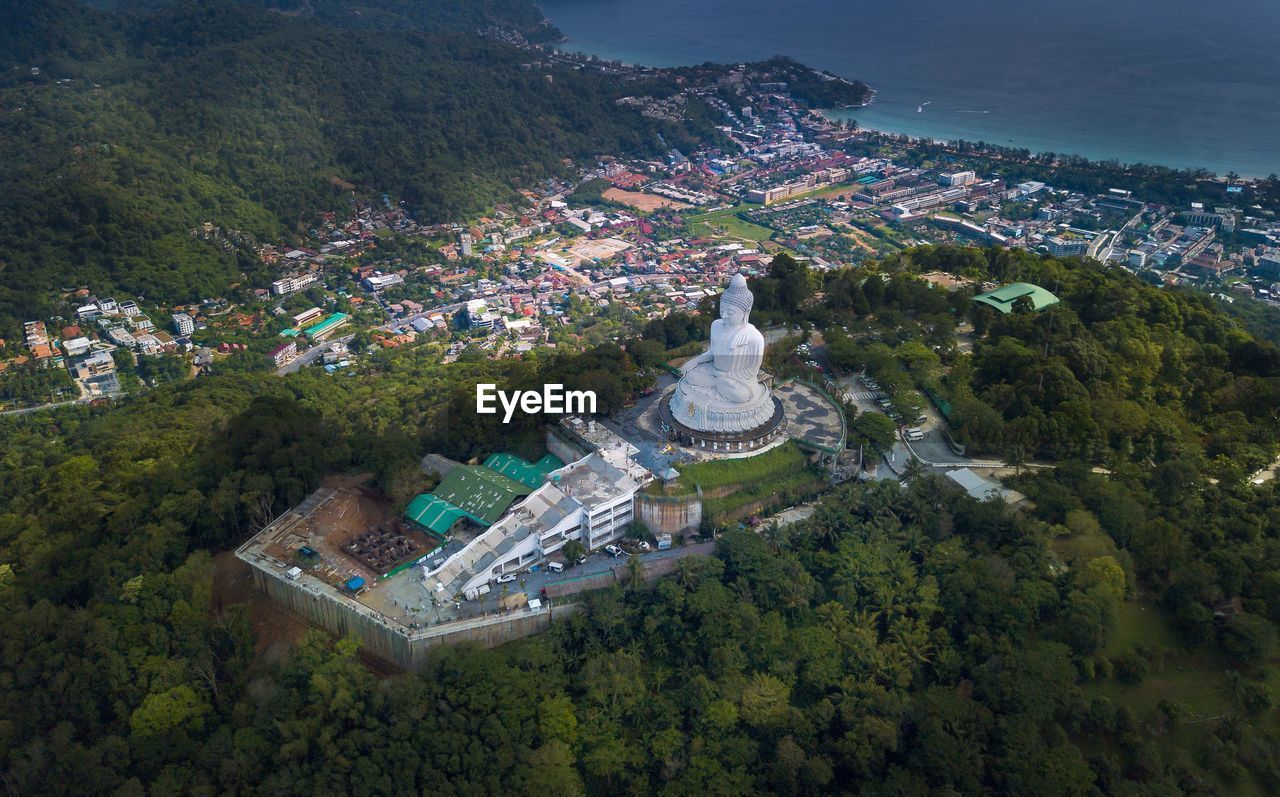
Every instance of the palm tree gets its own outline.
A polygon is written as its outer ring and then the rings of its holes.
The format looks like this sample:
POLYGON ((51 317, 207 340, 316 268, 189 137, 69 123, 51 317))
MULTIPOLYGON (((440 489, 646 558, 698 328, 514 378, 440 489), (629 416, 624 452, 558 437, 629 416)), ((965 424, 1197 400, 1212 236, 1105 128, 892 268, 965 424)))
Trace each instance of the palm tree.
POLYGON ((628 559, 624 566, 624 576, 629 588, 634 590, 643 582, 644 570, 644 564, 640 557, 632 554, 628 559))
POLYGON ((675 581, 684 589, 689 590, 696 586, 699 580, 697 570, 689 558, 681 558, 677 563, 675 570, 675 581))
POLYGON ((781 553, 782 550, 789 548, 791 533, 790 528, 781 526, 775 517, 765 527, 762 532, 762 536, 775 554, 781 553))
POLYGON ((926 467, 920 459, 913 454, 904 467, 901 480, 905 482, 913 482, 926 472, 926 467))

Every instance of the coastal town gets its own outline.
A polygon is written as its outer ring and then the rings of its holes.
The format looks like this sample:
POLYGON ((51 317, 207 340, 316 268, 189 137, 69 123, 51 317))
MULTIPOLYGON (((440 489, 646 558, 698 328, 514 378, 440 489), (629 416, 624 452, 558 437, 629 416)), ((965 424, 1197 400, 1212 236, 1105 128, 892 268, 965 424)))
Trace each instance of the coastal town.
MULTIPOLYGON (((774 254, 785 251, 816 271, 853 266, 917 245, 953 243, 1022 249, 1060 257, 1088 257, 1135 273, 1152 284, 1197 286, 1228 302, 1243 298, 1280 302, 1280 220, 1258 206, 1243 206, 1241 186, 1226 185, 1220 204, 1160 205, 1119 187, 1091 195, 1036 181, 1009 182, 953 155, 920 164, 919 142, 875 134, 804 108, 781 83, 763 83, 732 70, 718 80, 741 93, 741 103, 733 107, 705 87, 690 87, 686 102, 700 98, 722 116, 720 144, 647 161, 602 156, 569 180, 549 181, 475 219, 422 225, 389 195, 371 203, 352 199, 349 214, 326 213, 301 241, 259 243, 256 256, 275 276, 270 282, 175 306, 154 306, 140 297, 112 298, 87 285, 63 294, 63 314, 25 323, 25 341, 0 363, 0 381, 25 367, 48 371, 37 388, 2 396, 7 411, 110 398, 170 378, 212 372, 228 361, 287 374, 311 365, 338 374, 374 351, 431 343, 446 363, 470 350, 486 357, 518 356, 533 349, 602 342, 677 310, 695 310, 731 273, 761 274, 774 254)), ((222 232, 207 225, 191 234, 214 237, 222 232)))

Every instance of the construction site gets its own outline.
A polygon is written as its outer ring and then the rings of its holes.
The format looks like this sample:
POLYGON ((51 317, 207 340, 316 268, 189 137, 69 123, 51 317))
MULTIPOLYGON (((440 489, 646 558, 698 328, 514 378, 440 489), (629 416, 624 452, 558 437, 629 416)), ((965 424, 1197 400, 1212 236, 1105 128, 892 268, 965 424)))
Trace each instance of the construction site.
POLYGON ((429 557, 444 555, 445 542, 392 515, 390 504, 375 493, 358 485, 321 487, 237 549, 235 556, 250 566, 255 587, 290 612, 337 635, 357 637, 368 652, 407 670, 421 669, 429 648, 465 640, 490 646, 546 629, 555 614, 572 609, 567 606, 555 610, 513 595, 494 596, 493 605, 466 604, 428 593, 414 567, 429 557), (500 604, 504 599, 510 608, 504 612, 500 604))
MULTIPOLYGON (((684 533, 696 530, 702 498, 700 490, 679 506, 666 506, 669 496, 640 494, 656 477, 639 461, 644 452, 605 426, 571 416, 546 431, 546 455, 533 462, 504 451, 464 464, 430 453, 420 466, 436 482, 432 490, 413 497, 402 510, 356 480, 334 480, 276 519, 234 552, 237 558, 251 567, 254 586, 288 611, 337 635, 357 637, 367 652, 410 671, 424 667, 429 649, 462 640, 492 646, 539 632, 574 607, 567 596, 636 578, 637 567, 624 572, 628 555, 638 560, 645 579, 668 571, 678 559, 700 550, 683 542, 684 533), (639 518, 641 535, 628 534, 639 518)), ((842 445, 843 424, 823 413, 824 404, 814 401, 797 405, 797 417, 809 420, 808 433, 828 432, 842 445)))

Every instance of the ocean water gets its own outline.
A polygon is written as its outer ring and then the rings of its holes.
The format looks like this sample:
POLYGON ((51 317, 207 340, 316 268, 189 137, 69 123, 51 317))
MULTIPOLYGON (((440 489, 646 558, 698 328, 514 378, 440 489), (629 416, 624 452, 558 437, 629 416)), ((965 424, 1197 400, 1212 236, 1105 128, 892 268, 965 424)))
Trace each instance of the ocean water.
POLYGON ((541 0, 544 13, 568 36, 561 49, 657 66, 756 60, 782 53, 813 66, 868 83, 879 93, 871 106, 848 113, 865 127, 936 138, 957 138, 1106 159, 1208 169, 1256 177, 1280 172, 1280 0, 926 0, 891 2, 859 0, 541 0))

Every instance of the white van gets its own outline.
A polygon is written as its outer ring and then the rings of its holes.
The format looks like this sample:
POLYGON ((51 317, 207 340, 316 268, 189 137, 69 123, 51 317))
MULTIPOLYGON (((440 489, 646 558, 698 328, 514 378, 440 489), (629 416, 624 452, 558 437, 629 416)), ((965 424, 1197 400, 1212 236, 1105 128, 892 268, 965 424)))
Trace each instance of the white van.
POLYGON ((912 442, 919 441, 924 439, 924 434, 919 428, 913 428, 906 430, 905 435, 907 440, 912 442))
POLYGON ((558 573, 563 571, 565 566, 563 563, 553 561, 547 563, 547 569, 552 572, 558 573))

